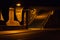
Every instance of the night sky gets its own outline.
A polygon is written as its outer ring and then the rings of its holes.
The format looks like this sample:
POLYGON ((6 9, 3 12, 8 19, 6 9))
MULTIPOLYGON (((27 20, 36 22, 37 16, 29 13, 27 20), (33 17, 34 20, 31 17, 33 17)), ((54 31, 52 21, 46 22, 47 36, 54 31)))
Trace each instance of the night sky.
POLYGON ((32 6, 59 6, 60 2, 57 0, 58 1, 52 0, 0 0, 0 5, 7 6, 13 5, 14 3, 21 2, 25 7, 25 5, 32 6))

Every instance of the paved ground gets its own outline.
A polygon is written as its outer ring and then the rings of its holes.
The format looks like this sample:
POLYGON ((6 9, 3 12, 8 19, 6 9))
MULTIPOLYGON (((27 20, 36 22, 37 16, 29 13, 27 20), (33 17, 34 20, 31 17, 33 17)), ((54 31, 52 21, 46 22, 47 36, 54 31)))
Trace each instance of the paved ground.
POLYGON ((37 28, 31 28, 27 30, 17 30, 5 31, 1 32, 0 30, 0 40, 60 40, 60 29, 51 29, 53 28, 49 29, 45 29, 39 28, 41 29, 37 28))

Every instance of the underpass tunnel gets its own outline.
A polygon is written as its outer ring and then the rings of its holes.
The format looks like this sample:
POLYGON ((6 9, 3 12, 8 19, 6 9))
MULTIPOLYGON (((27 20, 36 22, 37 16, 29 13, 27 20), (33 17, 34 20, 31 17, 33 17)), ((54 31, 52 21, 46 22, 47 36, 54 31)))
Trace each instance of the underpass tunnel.
POLYGON ((46 7, 46 8, 43 8, 43 7, 30 7, 30 8, 25 9, 25 12, 22 14, 22 11, 23 11, 24 7, 22 7, 20 3, 17 3, 15 7, 9 8, 9 20, 6 23, 7 26, 23 26, 23 27, 25 26, 28 25, 28 29, 29 27, 39 27, 40 28, 40 27, 43 27, 43 26, 46 23, 46 21, 48 19, 48 17, 50 17, 50 15, 53 15, 54 10, 52 10, 46 7), (23 23, 23 25, 20 24, 22 22, 23 23), (28 10, 28 12, 26 12, 28 10), (16 20, 14 18, 16 18, 16 20), (22 20, 24 21, 22 22, 22 20), (16 15, 14 16, 14 15, 16 15), (28 23, 26 24, 26 23, 28 23), (20 6, 21 6, 21 7, 20 6), (23 15, 23 16, 22 16, 23 15), (28 16, 28 17, 27 16, 28 16), (27 21, 28 21, 28 22, 27 21), (24 26, 23 25, 24 25, 24 26))

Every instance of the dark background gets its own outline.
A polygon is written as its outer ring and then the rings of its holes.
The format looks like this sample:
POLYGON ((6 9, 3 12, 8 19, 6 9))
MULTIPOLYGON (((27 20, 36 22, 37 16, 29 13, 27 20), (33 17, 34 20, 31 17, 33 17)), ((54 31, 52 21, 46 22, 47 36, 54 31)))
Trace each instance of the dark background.
POLYGON ((18 2, 19 2, 25 6, 49 6, 58 7, 60 5, 60 1, 58 0, 0 0, 0 4, 2 7, 5 6, 9 6, 13 5, 18 2))

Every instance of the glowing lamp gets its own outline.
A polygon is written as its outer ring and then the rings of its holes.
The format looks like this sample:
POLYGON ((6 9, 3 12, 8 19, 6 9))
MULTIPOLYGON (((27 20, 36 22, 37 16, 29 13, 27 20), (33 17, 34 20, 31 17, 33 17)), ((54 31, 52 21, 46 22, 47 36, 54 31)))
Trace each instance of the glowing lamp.
POLYGON ((21 4, 19 3, 17 3, 16 6, 21 6, 21 4))

